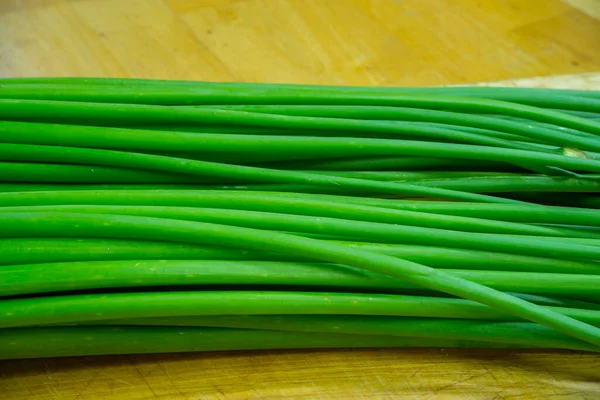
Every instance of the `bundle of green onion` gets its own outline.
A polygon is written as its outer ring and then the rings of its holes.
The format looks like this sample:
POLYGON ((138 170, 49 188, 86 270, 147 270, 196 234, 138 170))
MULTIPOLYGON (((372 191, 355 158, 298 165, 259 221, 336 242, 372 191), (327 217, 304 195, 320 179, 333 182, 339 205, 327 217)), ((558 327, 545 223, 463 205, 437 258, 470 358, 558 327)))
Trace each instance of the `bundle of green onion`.
POLYGON ((441 88, 374 88, 76 78, 0 79, 0 358, 284 348, 391 347, 561 348, 588 351, 600 351, 600 161, 600 92, 539 89, 465 87, 441 88))

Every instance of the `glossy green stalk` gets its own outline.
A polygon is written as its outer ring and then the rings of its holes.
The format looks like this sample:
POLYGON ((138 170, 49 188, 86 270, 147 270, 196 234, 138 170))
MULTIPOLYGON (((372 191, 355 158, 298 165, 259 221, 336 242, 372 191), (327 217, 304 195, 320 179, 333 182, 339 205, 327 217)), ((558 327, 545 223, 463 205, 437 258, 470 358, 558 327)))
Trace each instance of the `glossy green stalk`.
MULTIPOLYGON (((302 262, 256 261, 172 260, 139 260, 6 265, 0 268, 0 296, 29 295, 39 293, 112 288, 151 287, 173 288, 189 285, 193 286, 238 285, 245 287, 249 285, 303 287, 350 288, 363 291, 390 291, 419 290, 418 286, 402 281, 397 281, 378 274, 366 273, 340 265, 302 262)), ((463 270, 447 269, 445 273, 503 291, 556 295, 593 295, 600 285, 600 274, 592 275, 463 270)))
POLYGON ((545 224, 557 224, 589 226, 594 227, 600 225, 600 210, 571 207, 523 205, 499 205, 477 204, 470 205, 466 203, 446 202, 422 202, 395 200, 358 198, 343 196, 334 196, 336 200, 345 203, 368 205, 372 206, 432 213, 447 215, 464 216, 475 218, 481 218, 514 222, 545 224))
MULTIPOLYGON (((1 238, 0 243, 0 266, 24 264, 38 264, 87 261, 146 260, 282 260, 289 260, 284 255, 278 256, 263 252, 240 250, 218 246, 211 246, 163 241, 153 241, 118 239, 94 238, 1 238)), ((583 270, 574 265, 574 270, 583 273, 587 270, 593 270, 582 265, 583 270)), ((291 257, 289 261, 300 261, 291 257)))
MULTIPOLYGON (((182 187, 177 185, 34 185, 30 184, 18 185, 11 184, 6 186, 14 186, 16 191, 24 193, 6 192, 0 194, 0 206, 69 204, 69 198, 75 199, 82 204, 132 204, 155 205, 166 205, 183 206, 216 204, 209 200, 206 204, 202 198, 209 197, 222 204, 231 204, 233 208, 245 209, 240 203, 249 204, 247 209, 260 210, 262 208, 249 208, 268 201, 269 210, 276 210, 277 204, 290 204, 316 201, 340 204, 348 204, 435 214, 459 216, 482 219, 542 224, 555 224, 592 226, 600 226, 600 210, 568 207, 529 205, 510 205, 445 202, 427 202, 317 194, 272 192, 253 192, 173 190, 182 187), (239 203, 233 198, 243 198, 239 203), (31 189, 36 193, 26 192, 31 189)), ((349 214, 344 214, 343 218, 351 218, 349 214)))
MULTIPOLYGON (((526 346, 536 346, 600 352, 600 348, 588 344, 536 324, 520 322, 477 321, 469 320, 404 318, 384 316, 339 316, 303 315, 235 316, 200 316, 181 319, 178 325, 191 326, 201 326, 284 331, 332 333, 418 337, 457 340, 471 340, 487 342, 510 343, 526 346)), ((160 320, 159 325, 170 323, 170 318, 160 320)), ((139 324, 145 324, 144 320, 139 324)))
MULTIPOLYGON (((438 181, 453 180, 464 178, 508 178, 536 176, 531 174, 497 171, 480 171, 476 170, 454 171, 439 170, 429 171, 364 171, 360 170, 346 171, 332 171, 304 170, 306 172, 332 176, 339 176, 382 181, 438 181)), ((600 175, 596 174, 587 174, 583 176, 593 179, 600 179, 600 175)))
MULTIPOLYGON (((351 106, 336 106, 254 105, 234 105, 232 106, 207 106, 217 109, 302 117, 368 120, 398 121, 403 125, 408 121, 412 122, 437 123, 443 124, 446 128, 473 134, 496 137, 511 140, 515 142, 521 140, 526 141, 530 139, 552 144, 583 146, 577 137, 590 139, 586 142, 593 146, 597 138, 589 134, 573 134, 567 130, 561 130, 541 125, 531 126, 531 125, 493 117, 445 111, 397 107, 351 106), (493 132, 509 134, 512 136, 499 135, 493 132)), ((521 148, 535 149, 539 146, 525 145, 521 148)), ((544 151, 540 147, 538 151, 544 151)))
POLYGON ((141 206, 57 205, 59 206, 36 206, 4 207, 0 208, 0 216, 17 213, 40 214, 50 213, 103 214, 110 214, 162 218, 170 222, 177 220, 196 221, 257 229, 325 235, 371 242, 426 245, 435 246, 440 244, 449 247, 505 252, 526 255, 570 259, 596 260, 600 258, 600 239, 563 238, 466 232, 449 230, 361 221, 355 221, 336 218, 305 216, 241 210, 181 207, 141 206))
MULTIPOLYGON (((519 319, 483 305, 462 299, 397 294, 278 291, 221 291, 165 292, 91 294, 1 300, 0 308, 7 317, 1 321, 1 328, 20 327, 39 325, 59 325, 90 323, 112 324, 112 321, 148 318, 187 317, 229 315, 311 315, 372 315, 429 318, 490 320, 513 321, 519 319)), ((547 310, 597 325, 600 320, 600 310, 595 310, 550 306, 543 306, 547 310)))
POLYGON ((369 86, 351 86, 292 84, 267 83, 229 82, 171 80, 123 78, 73 77, 47 77, 37 78, 28 77, 24 78, 1 78, 0 83, 7 85, 27 85, 31 84, 46 85, 92 85, 125 87, 129 86, 137 88, 142 87, 165 86, 178 87, 185 86, 200 89, 204 87, 211 87, 231 89, 265 88, 270 89, 299 89, 303 90, 330 89, 342 92, 412 92, 435 93, 451 93, 455 95, 467 95, 471 97, 483 97, 499 99, 504 99, 502 96, 518 94, 523 95, 529 95, 535 98, 542 96, 548 97, 555 95, 579 96, 595 98, 600 98, 600 92, 591 90, 558 89, 550 88, 483 86, 470 86, 466 85, 437 87, 391 87, 369 86))
MULTIPOLYGON (((521 203, 535 205, 546 203, 537 199, 530 199, 524 196, 519 196, 519 193, 540 193, 549 194, 558 193, 562 190, 566 193, 587 193, 591 190, 597 190, 597 181, 586 180, 584 175, 579 178, 537 176, 523 179, 519 177, 498 179, 498 186, 494 186, 495 180, 491 179, 461 179, 456 182, 448 180, 410 180, 388 181, 377 180, 381 182, 402 183, 437 189, 444 187, 460 188, 463 193, 478 193, 482 195, 493 196, 502 195, 501 199, 513 199, 521 203), (531 181, 531 185, 527 184, 531 181)), ((112 190, 116 189, 133 190, 145 190, 153 188, 157 190, 193 190, 246 192, 295 193, 323 195, 349 196, 358 198, 428 199, 423 196, 395 195, 375 190, 369 191, 345 188, 295 184, 241 184, 233 182, 225 184, 218 184, 207 182, 196 184, 159 184, 155 186, 140 184, 128 184, 82 185, 75 188, 85 190, 112 190)))
POLYGON ((600 192, 600 176, 596 174, 584 175, 580 178, 574 177, 497 173, 470 173, 466 172, 453 175, 449 172, 446 177, 442 173, 438 176, 422 174, 420 178, 416 175, 408 175, 404 173, 390 172, 352 172, 310 171, 316 173, 327 175, 363 179, 400 182, 409 181, 413 184, 445 189, 479 193, 494 193, 520 191, 532 191, 595 192, 600 192))
POLYGON ((502 163, 486 162, 470 160, 429 157, 385 156, 375 156, 373 157, 354 157, 291 161, 289 162, 278 162, 266 163, 260 164, 265 167, 288 169, 313 170, 350 171, 383 171, 388 170, 413 171, 435 169, 460 170, 501 171, 506 171, 515 170, 510 164, 502 163))
MULTIPOLYGON (((577 129, 594 131, 598 129, 598 125, 584 119, 563 113, 516 103, 478 97, 466 97, 449 94, 406 93, 386 91, 355 91, 321 87, 313 88, 270 87, 265 85, 253 87, 227 86, 206 85, 191 87, 182 86, 110 87, 96 88, 85 85, 54 86, 26 85, 8 85, 1 94, 4 99, 41 99, 94 102, 104 103, 182 105, 260 104, 335 105, 401 106, 410 108, 441 109, 469 113, 492 114, 502 114, 561 125, 577 129)), ((581 96, 558 95, 552 103, 551 96, 546 96, 544 106, 549 106, 594 112, 600 110, 600 100, 581 96)), ((36 100, 11 100, 23 102, 36 100)))
POLYGON ((427 227, 472 232, 516 234, 543 236, 594 238, 599 237, 593 233, 571 231, 554 227, 542 227, 478 219, 408 211, 343 203, 337 202, 333 197, 323 201, 319 197, 301 196, 287 196, 276 193, 269 194, 248 192, 218 191, 154 191, 148 190, 126 191, 56 191, 9 193, 0 193, 0 205, 6 211, 7 207, 85 205, 165 206, 218 208, 337 218, 341 219, 427 227))
MULTIPOLYGON (((69 128, 60 125, 42 124, 34 124, 37 128, 34 135, 19 135, 11 139, 9 134, 5 140, 13 140, 19 143, 27 143, 80 146, 85 147, 103 147, 152 151, 165 151, 240 152, 247 153, 256 151, 263 152, 268 151, 295 154, 299 152, 311 153, 323 157, 335 157, 385 155, 393 155, 458 158, 514 163, 543 167, 547 165, 555 167, 593 172, 600 172, 600 162, 596 160, 554 154, 486 146, 476 146, 461 144, 418 141, 360 138, 353 139, 332 137, 276 136, 263 136, 231 134, 199 134, 180 132, 150 131, 116 128, 100 128, 76 126, 69 128)), ((24 144, 4 144, 5 152, 28 149, 24 144)), ((45 146, 29 146, 37 148, 40 153, 45 146)), ((92 152, 92 149, 78 149, 82 151, 92 152)), ((60 150, 67 152, 68 147, 62 147, 60 150)))
POLYGON ((266 231, 213 224, 156 218, 111 215, 55 213, 7 213, 0 216, 0 222, 5 229, 0 235, 15 237, 111 237, 153 240, 167 237, 173 241, 242 247, 246 249, 280 251, 312 258, 318 261, 332 262, 362 268, 428 288, 472 300, 557 330, 595 345, 600 345, 600 329, 546 309, 515 297, 425 266, 385 255, 355 249, 323 241, 266 231))
MULTIPOLYGON (((295 256, 262 251, 249 251, 217 246, 195 245, 183 243, 116 239, 105 239, 85 238, 81 239, 59 238, 13 238, 0 240, 1 265, 8 265, 89 261, 166 260, 201 260, 292 261, 309 261, 301 256, 295 256)), ((569 274, 600 275, 600 265, 596 262, 588 262, 480 251, 469 249, 456 249, 426 246, 377 244, 348 242, 335 242, 342 245, 392 256, 427 265, 436 268, 548 273, 569 274)), ((106 268, 106 264, 97 264, 101 268, 106 268)), ((46 281, 37 283, 47 285, 46 281)))
MULTIPOLYGON (((455 138, 462 137, 476 143, 502 147, 525 146, 529 149, 532 145, 527 144, 519 145, 505 140, 478 135, 458 130, 449 130, 433 127, 420 126, 411 128, 395 121, 294 116, 229 110, 216 108, 186 107, 172 107, 132 104, 82 103, 77 102, 22 100, 0 100, 0 118, 11 121, 52 122, 95 125, 126 124, 132 125, 154 123, 189 123, 243 125, 254 127, 272 127, 281 128, 399 133, 403 132, 422 135, 426 132, 439 138, 455 138)), ((571 115, 508 103, 491 101, 496 103, 523 111, 527 110, 524 117, 534 119, 547 116, 550 120, 543 118, 541 122, 551 122, 594 134, 600 134, 600 123, 571 115)), ((596 138, 570 134, 565 132, 537 127, 524 130, 515 126, 513 130, 520 129, 530 137, 585 150, 600 151, 600 143, 596 138)), ((441 106, 460 105, 466 101, 477 107, 485 105, 486 100, 476 99, 459 99, 435 95, 433 102, 431 96, 416 96, 410 95, 403 100, 402 106, 412 107, 405 100, 421 100, 432 105, 441 99, 441 106)), ((417 115, 423 110, 412 110, 417 115)), ((503 123, 510 124, 512 122, 499 120, 503 123)))
POLYGON ((338 90, 342 92, 353 92, 357 91, 374 92, 410 92, 414 91, 431 92, 450 92, 454 94, 463 94, 467 93, 476 97, 516 93, 543 95, 547 96, 558 95, 580 96, 596 98, 600 98, 599 91, 584 90, 523 87, 514 87, 488 86, 484 85, 472 86, 467 85, 434 87, 402 87, 318 85, 302 84, 273 83, 227 82, 176 80, 170 80, 131 78, 78 77, 25 77, 23 78, 0 78, 0 83, 7 85, 37 84, 42 85, 94 85, 124 87, 128 86, 135 87, 162 86, 185 86, 198 88, 207 87, 219 87, 232 89, 253 88, 284 89, 303 89, 308 90, 325 88, 338 90))
POLYGON ((38 163, 0 162, 0 175, 3 182, 28 182, 86 183, 90 184, 99 183, 155 183, 200 182, 207 181, 200 177, 179 175, 155 171, 114 167, 108 167, 93 165, 83 165, 38 163))
POLYGON ((0 359, 14 359, 121 354, 168 353, 210 351, 305 348, 358 348, 381 347, 433 347, 442 346, 448 348, 523 348, 519 345, 498 343, 382 336, 332 334, 217 328, 169 327, 48 327, 43 328, 5 329, 0 331, 0 359))
MULTIPOLYGON (((210 151, 210 143, 225 138, 227 134, 184 132, 172 131, 68 125, 3 121, 0 124, 0 137, 4 143, 38 144, 132 150, 189 151, 210 151)), ((422 124, 414 126, 409 123, 392 123, 384 121, 376 121, 367 126, 359 125, 352 130, 363 129, 379 134, 388 132, 400 134, 399 140, 407 135, 411 140, 433 139, 445 142, 455 142, 495 147, 519 149, 528 151, 558 154, 559 148, 534 145, 471 133, 422 124), (378 124, 372 129, 367 129, 373 124, 378 124)), ((314 136, 309 129, 302 136, 262 135, 248 135, 239 139, 245 139, 248 145, 273 142, 279 138, 280 143, 284 137, 293 146, 294 142, 305 141, 314 136)), ((327 129, 333 129, 344 121, 352 128, 355 120, 334 120, 328 124, 322 122, 327 129)), ((330 137, 342 141, 354 136, 351 132, 343 132, 344 126, 339 126, 341 138, 330 137)), ((352 139, 361 143, 365 138, 356 137, 352 139)), ((222 147, 214 150, 234 150, 222 147)), ((551 136, 557 140, 559 136, 551 136)))
POLYGON ((597 275, 600 271, 600 265, 597 261, 565 260, 555 258, 535 257, 496 252, 489 252, 470 249, 457 249, 434 246, 417 246, 409 245, 370 243, 338 242, 346 245, 370 251, 378 252, 421 263, 435 268, 452 269, 465 269, 480 270, 551 273, 597 275))
POLYGON ((106 150, 55 146, 45 146, 18 144, 0 144, 0 159, 8 161, 58 162, 80 163, 143 169, 159 171, 254 181, 297 183, 329 187, 334 186, 344 186, 356 189, 446 198, 456 200, 507 203, 512 204, 521 202, 482 195, 451 191, 400 183, 388 183, 347 178, 331 177, 294 171, 277 170, 184 159, 145 154, 106 150))
MULTIPOLYGON (((0 174, 4 182, 29 182, 36 183, 40 182, 57 183, 86 183, 90 184, 101 183, 192 183, 200 184, 213 183, 239 183, 235 179, 207 178, 199 176, 174 174, 147 170, 87 165, 41 163, 0 162, 0 174)), ((530 178, 533 182, 532 176, 504 173, 455 171, 457 172, 439 172, 435 171, 382 173, 366 172, 356 172, 304 171, 309 173, 385 181, 412 181, 431 180, 472 177, 489 178, 530 178)), ((561 182, 560 178, 555 178, 556 182, 561 182)), ((583 179, 571 179, 575 181, 583 181, 583 179)), ((586 178, 595 176, 585 175, 586 178)), ((463 181, 458 180, 458 185, 463 181)), ((587 180, 593 183, 593 179, 587 180)))

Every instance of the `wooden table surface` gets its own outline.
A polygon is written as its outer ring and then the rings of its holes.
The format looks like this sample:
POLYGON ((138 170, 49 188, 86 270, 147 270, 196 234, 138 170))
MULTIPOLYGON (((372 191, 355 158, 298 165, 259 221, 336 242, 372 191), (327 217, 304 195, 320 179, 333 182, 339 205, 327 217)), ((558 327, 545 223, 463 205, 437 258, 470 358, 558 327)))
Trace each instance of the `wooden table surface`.
POLYGON ((435 85, 600 71, 600 0, 345 0, 0 0, 0 76, 99 76, 183 79, 370 85, 435 85))
MULTIPOLYGON (((112 76, 181 79, 375 85, 436 85, 600 71, 600 0, 481 0, 69 0, 0 0, 0 76, 112 76)), ((411 349, 380 350, 282 351, 128 356, 9 361, 0 362, 0 399, 30 400, 163 399, 464 399, 600 399, 600 356, 573 352, 544 351, 411 349)), ((600 88, 600 73, 551 79, 518 81, 518 85, 600 88)))

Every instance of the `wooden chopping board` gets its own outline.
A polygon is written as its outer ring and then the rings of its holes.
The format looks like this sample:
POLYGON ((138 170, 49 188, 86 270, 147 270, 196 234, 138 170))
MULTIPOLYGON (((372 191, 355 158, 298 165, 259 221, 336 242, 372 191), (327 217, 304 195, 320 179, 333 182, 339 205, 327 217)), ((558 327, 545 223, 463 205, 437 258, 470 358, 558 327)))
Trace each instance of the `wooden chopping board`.
MULTIPOLYGON (((600 0, 506 0, 502 1, 446 0, 415 1, 403 0, 326 0, 317 5, 315 0, 43 0, 0 0, 0 76, 129 76, 133 77, 377 85, 431 85, 599 70, 600 0)), ((600 355, 560 351, 467 350, 431 349, 374 350, 278 351, 99 357, 9 361, 0 362, 0 400, 118 400, 159 399, 168 400, 235 399, 600 399, 600 355)), ((501 82, 505 85, 593 89, 600 90, 600 73, 501 82)))

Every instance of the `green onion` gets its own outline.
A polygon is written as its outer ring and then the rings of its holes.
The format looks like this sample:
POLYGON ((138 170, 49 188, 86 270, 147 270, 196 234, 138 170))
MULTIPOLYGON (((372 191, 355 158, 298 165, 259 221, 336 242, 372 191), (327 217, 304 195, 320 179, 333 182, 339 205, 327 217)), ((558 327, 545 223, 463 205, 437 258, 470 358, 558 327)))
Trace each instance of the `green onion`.
MULTIPOLYGON (((10 120, 28 120, 28 115, 35 114, 36 120, 47 122, 62 122, 67 121, 86 124, 111 124, 127 122, 128 124, 151 123, 183 123, 249 125, 255 127, 268 127, 302 129, 323 129, 347 131, 371 131, 393 133, 411 132, 410 126, 405 126, 395 121, 378 120, 374 121, 353 119, 293 116, 229 110, 216 108, 182 107, 171 107, 143 105, 39 101, 17 100, 0 100, 0 117, 10 120)), ((591 137, 570 134, 566 132, 553 130, 546 131, 541 128, 524 130, 511 125, 513 132, 526 133, 540 139, 592 151, 600 151, 600 145, 591 137)), ((516 142, 512 143, 496 138, 487 138, 481 135, 477 136, 457 130, 448 130, 444 136, 445 130, 421 125, 412 134, 429 132, 433 135, 437 132, 439 137, 468 137, 481 143, 494 144, 501 147, 518 146, 516 142)), ((543 111, 553 116, 549 122, 557 120, 570 127, 594 134, 600 134, 600 124, 590 120, 555 112, 543 111)), ((529 114, 538 117, 537 110, 531 109, 529 114)), ((413 95, 407 99, 416 99, 413 95)), ((504 123, 511 124, 510 120, 504 123)))
POLYGON ((28 210, 46 210, 42 206, 89 205, 156 206, 218 208, 237 210, 272 212, 295 215, 314 216, 383 223, 427 227, 462 231, 546 236, 599 238, 597 235, 576 232, 553 227, 543 227, 470 218, 401 210, 394 210, 389 208, 340 203, 331 197, 323 199, 318 196, 286 196, 276 193, 265 196, 265 193, 221 191, 146 191, 142 190, 130 191, 58 191, 7 193, 0 193, 0 206, 4 207, 4 211, 9 211, 10 207, 36 206, 28 210))
POLYGON ((556 348, 595 352, 600 348, 600 214, 595 199, 600 187, 600 92, 482 87, 422 88, 382 88, 98 78, 0 79, 0 358, 273 348, 445 346, 449 347, 556 348))
MULTIPOLYGON (((348 269, 339 265, 289 262, 257 261, 151 260, 140 259, 128 261, 104 261, 2 266, 0 270, 2 281, 0 285, 0 296, 25 295, 56 291, 159 286, 172 287, 191 285, 211 286, 220 285, 304 286, 311 287, 350 288, 363 291, 389 291, 394 292, 421 289, 405 281, 398 282, 373 274, 359 273, 354 269, 348 269)), ((445 269, 445 273, 502 291, 523 292, 535 294, 562 295, 593 295, 600 284, 600 267, 594 275, 463 270, 445 269)))
MULTIPOLYGON (((114 239, 103 239, 87 238, 81 239, 59 238, 13 238, 0 240, 0 251, 3 255, 0 265, 11 265, 26 264, 71 262, 76 261, 172 260, 212 260, 283 261, 308 261, 301 256, 294 256, 267 252, 242 250, 217 246, 196 245, 170 242, 114 239)), ((459 269, 570 274, 600 275, 600 265, 596 262, 588 262, 480 251, 469 249, 455 249, 433 246, 397 245, 350 242, 336 242, 340 244, 396 257, 442 269, 459 269)), ((99 266, 99 273, 109 265, 102 262, 99 266)), ((7 274, 13 269, 4 269, 0 274, 7 274)), ((47 269, 50 265, 40 265, 38 269, 47 269)), ((69 284, 76 285, 77 281, 69 284)))
POLYGON ((58 162, 67 160, 71 163, 91 163, 99 165, 146 169, 167 172, 251 180, 292 182, 329 187, 336 185, 342 185, 350 188, 366 190, 375 190, 383 192, 429 196, 436 196, 458 200, 506 203, 521 203, 516 201, 475 194, 432 188, 427 188, 409 184, 381 182, 347 178, 333 177, 324 177, 320 175, 293 171, 273 170, 202 161, 181 159, 154 155, 105 150, 74 148, 54 146, 43 146, 16 144, 0 144, 0 159, 11 161, 29 161, 58 162))
MULTIPOLYGON (((128 88, 107 86, 101 87, 71 85, 67 86, 11 85, 4 88, 1 96, 6 99, 43 99, 96 102, 175 105, 186 104, 272 104, 367 105, 402 106, 414 108, 437 109, 441 108, 454 111, 510 115, 569 127, 593 129, 599 127, 581 118, 558 112, 510 102, 483 98, 456 96, 451 92, 431 94, 406 93, 386 91, 358 91, 321 88, 301 88, 287 87, 285 91, 278 87, 244 87, 244 91, 235 86, 227 87, 207 84, 193 87, 179 85, 171 87, 163 86, 132 87, 128 88)), ((540 105, 596 112, 600 109, 600 101, 586 96, 555 95, 554 100, 548 98, 540 105)), ((23 102, 28 100, 14 100, 23 102)))
POLYGON ((50 328, 0 329, 0 359, 14 359, 44 357, 59 357, 89 355, 164 353, 235 350, 321 348, 418 347, 430 347, 441 346, 449 348, 518 348, 523 346, 501 343, 480 342, 400 337, 384 337, 377 335, 351 335, 217 328, 168 327, 54 327, 50 328))
MULTIPOLYGON (((2 327, 22 327, 36 325, 95 323, 109 324, 113 320, 121 320, 143 318, 209 316, 246 314, 251 315, 269 315, 285 313, 291 315, 379 315, 428 318, 432 319, 443 318, 494 320, 518 320, 512 317, 480 304, 460 299, 407 295, 368 293, 340 293, 256 291, 226 291, 171 292, 77 295, 3 300, 0 304, 3 313, 10 317, 2 322, 2 327)), ((547 306, 545 309, 595 324, 600 320, 600 311, 547 306)))
MULTIPOLYGON (((594 347, 535 324, 518 322, 500 322, 441 319, 433 320, 417 318, 406 318, 375 316, 302 316, 274 315, 264 316, 219 316, 182 318, 172 321, 168 319, 158 322, 171 325, 200 326, 206 327, 258 329, 304 332, 338 333, 351 334, 416 337, 457 340, 485 341, 516 344, 524 346, 538 346, 593 351, 600 351, 594 347)), ((112 323, 119 324, 122 322, 114 321, 112 323)), ((146 324, 146 320, 139 323, 146 324)))
POLYGON ((266 230, 294 232, 323 235, 331 235, 342 238, 356 238, 363 241, 371 242, 426 245, 444 245, 450 247, 495 251, 537 256, 549 256, 566 259, 573 257, 581 259, 595 260, 600 258, 600 239, 537 237, 462 232, 413 226, 393 225, 371 222, 346 220, 324 217, 314 217, 241 210, 180 207, 123 206, 50 206, 28 207, 0 207, 0 217, 21 213, 39 214, 63 212, 67 216, 71 213, 96 215, 109 214, 149 217, 168 219, 172 222, 176 220, 196 221, 266 230))
POLYGON ((313 258, 320 261, 333 262, 366 269, 431 289, 477 301, 500 310, 541 324, 596 345, 600 345, 600 329, 545 309, 515 297, 425 266, 385 255, 359 250, 322 241, 268 231, 196 222, 132 216, 65 213, 49 213, 6 213, 0 216, 0 221, 7 231, 0 233, 4 237, 8 235, 17 237, 36 236, 59 236, 114 237, 138 239, 159 239, 166 236, 171 240, 195 243, 240 246, 247 249, 272 250, 285 251, 313 258))

